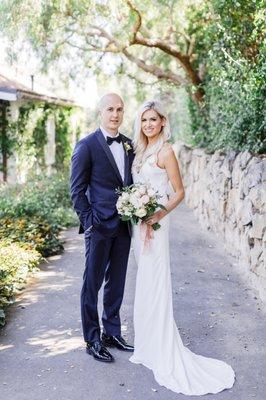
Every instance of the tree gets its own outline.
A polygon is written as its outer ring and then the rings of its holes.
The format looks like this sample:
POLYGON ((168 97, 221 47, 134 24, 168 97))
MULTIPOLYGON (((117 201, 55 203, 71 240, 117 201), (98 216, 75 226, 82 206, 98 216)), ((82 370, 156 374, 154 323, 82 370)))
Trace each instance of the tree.
POLYGON ((192 140, 194 146, 207 147, 211 150, 221 149, 225 150, 232 149, 237 151, 250 150, 257 153, 266 153, 265 114, 266 95, 265 88, 266 71, 265 22, 265 2, 261 0, 206 0, 198 7, 190 8, 188 33, 195 37, 195 53, 197 57, 196 63, 204 65, 205 71, 203 82, 205 94, 204 99, 204 106, 200 110, 190 101, 190 109, 192 140))
POLYGON ((108 75, 114 74, 119 78, 123 74, 149 85, 156 83, 162 88, 171 87, 168 93, 173 94, 173 102, 176 103, 176 88, 185 87, 190 97, 189 104, 189 111, 191 122, 191 135, 187 141, 193 145, 207 147, 211 150, 219 149, 252 150, 256 152, 264 152, 266 147, 265 132, 265 55, 265 7, 264 0, 59 0, 44 0, 40 2, 33 0, 2 0, 0 7, 0 27, 14 40, 24 32, 47 66, 50 61, 64 60, 69 74, 73 76, 78 70, 79 66, 93 72, 108 75))
POLYGON ((110 53, 116 56, 117 67, 124 72, 129 68, 128 61, 146 73, 155 76, 157 80, 168 82, 175 86, 186 86, 195 101, 200 103, 203 99, 204 93, 201 74, 202 66, 196 67, 195 61, 197 57, 194 52, 195 46, 194 38, 187 33, 187 23, 185 17, 185 11, 192 1, 158 0, 152 1, 128 0, 105 1, 75 0, 47 0, 38 4, 33 0, 4 0, 0 8, 1 25, 12 37, 12 33, 24 30, 36 50, 44 54, 47 61, 56 59, 64 55, 73 60, 82 59, 86 67, 94 67, 100 63, 104 55, 110 53), (97 62, 91 52, 99 55, 97 62))

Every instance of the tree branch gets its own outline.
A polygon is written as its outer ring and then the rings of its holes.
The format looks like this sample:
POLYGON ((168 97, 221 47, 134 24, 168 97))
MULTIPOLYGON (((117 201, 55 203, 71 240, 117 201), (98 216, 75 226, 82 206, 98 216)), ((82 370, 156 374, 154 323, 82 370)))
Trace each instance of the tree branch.
POLYGON ((153 86, 160 83, 159 79, 156 80, 152 82, 146 82, 142 81, 135 76, 129 73, 125 72, 125 75, 129 77, 131 79, 144 86, 153 86))
POLYGON ((107 51, 115 53, 123 52, 123 50, 125 46, 123 46, 118 42, 116 38, 107 32, 104 28, 97 26, 92 25, 91 27, 97 31, 98 29, 98 33, 94 34, 96 33, 93 34, 93 32, 88 32, 87 35, 90 36, 94 37, 95 35, 106 39, 108 40, 108 42, 105 48, 105 51, 107 51))
POLYGON ((138 34, 135 41, 135 44, 137 44, 148 47, 157 48, 170 55, 176 59, 183 68, 187 74, 192 84, 197 85, 198 85, 202 82, 201 81, 197 73, 191 65, 189 57, 186 55, 182 54, 176 46, 170 45, 166 42, 160 39, 149 39, 141 37, 138 34))
MULTIPOLYGON (((138 25, 136 25, 132 36, 135 37, 134 43, 130 43, 129 46, 123 45, 121 45, 117 39, 106 31, 105 29, 99 26, 91 25, 90 28, 92 29, 86 32, 86 36, 95 38, 95 36, 103 38, 107 40, 107 45, 103 48, 94 45, 86 39, 88 45, 94 50, 104 53, 108 52, 113 53, 122 53, 129 60, 137 65, 142 70, 155 76, 161 80, 163 79, 176 85, 187 85, 188 81, 182 76, 171 71, 166 71, 155 65, 148 64, 143 60, 135 56, 128 51, 128 47, 132 44, 140 45, 152 48, 157 48, 168 54, 178 60, 189 78, 190 83, 197 87, 201 82, 200 78, 190 63, 189 56, 182 54, 176 46, 170 45, 162 39, 154 39, 144 38, 139 34, 138 30, 141 25, 139 20, 138 25)), ((200 88, 194 92, 193 96, 198 102, 202 101, 204 94, 200 88)))
POLYGON ((130 40, 130 44, 132 44, 135 42, 137 33, 138 33, 141 27, 142 23, 142 18, 140 13, 138 9, 132 5, 131 1, 127 0, 126 1, 126 2, 133 14, 134 13, 137 17, 137 18, 133 31, 132 35, 132 39, 130 40))
MULTIPOLYGON (((184 54, 175 46, 167 43, 166 40, 145 38, 139 34, 142 22, 141 14, 137 8, 133 6, 130 0, 126 0, 126 2, 129 7, 131 11, 137 15, 137 19, 136 23, 134 27, 132 39, 130 41, 130 45, 138 44, 144 46, 157 48, 177 59, 177 60, 186 72, 190 80, 193 85, 198 85, 202 82, 200 78, 192 66, 190 60, 189 54, 184 54)), ((185 38, 187 46, 190 44, 189 49, 191 54, 193 44, 189 42, 188 38, 183 34, 178 32, 178 34, 183 36, 185 38)))
POLYGON ((183 85, 187 84, 187 81, 180 75, 174 73, 170 71, 165 71, 158 67, 154 65, 149 65, 147 64, 142 60, 134 56, 130 53, 129 53, 127 49, 123 49, 123 53, 126 57, 127 58, 134 63, 140 68, 146 72, 151 74, 155 76, 159 79, 164 79, 177 85, 179 85, 183 84, 183 85))
POLYGON ((71 47, 75 48, 84 52, 94 51, 97 52, 102 53, 109 52, 105 49, 107 48, 102 48, 95 45, 87 42, 88 45, 92 47, 86 47, 79 45, 75 44, 68 40, 66 43, 67 44, 71 47))

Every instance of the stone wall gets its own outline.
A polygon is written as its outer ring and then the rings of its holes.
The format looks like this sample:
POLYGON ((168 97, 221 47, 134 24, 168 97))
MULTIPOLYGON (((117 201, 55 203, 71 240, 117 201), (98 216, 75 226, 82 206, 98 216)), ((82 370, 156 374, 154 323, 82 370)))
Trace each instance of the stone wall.
POLYGON ((192 149, 182 143, 178 142, 173 145, 178 159, 186 191, 185 201, 189 207, 193 209, 201 225, 216 232, 220 237, 228 252, 237 258, 240 267, 247 276, 253 287, 257 289, 261 298, 266 301, 266 156, 254 156, 247 151, 238 153, 232 151, 226 154, 217 151, 213 154, 208 154, 202 149, 192 149))

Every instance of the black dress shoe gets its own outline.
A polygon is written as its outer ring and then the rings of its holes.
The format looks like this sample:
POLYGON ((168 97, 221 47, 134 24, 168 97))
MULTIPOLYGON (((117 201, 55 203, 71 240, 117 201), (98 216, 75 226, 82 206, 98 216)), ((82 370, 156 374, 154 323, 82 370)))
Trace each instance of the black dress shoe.
POLYGON ((115 336, 110 336, 104 333, 102 333, 102 341, 105 347, 114 347, 120 350, 133 352, 134 351, 134 347, 131 345, 127 344, 125 340, 119 335, 115 336))
POLYGON ((114 362, 114 358, 104 346, 100 341, 96 341, 91 344, 88 342, 87 341, 86 348, 86 352, 94 357, 96 360, 104 362, 114 362))

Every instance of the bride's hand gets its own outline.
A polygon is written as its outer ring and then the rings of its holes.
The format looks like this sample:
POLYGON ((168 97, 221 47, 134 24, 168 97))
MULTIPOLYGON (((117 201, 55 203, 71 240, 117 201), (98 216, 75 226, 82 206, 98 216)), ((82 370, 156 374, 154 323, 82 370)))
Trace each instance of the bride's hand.
POLYGON ((160 214, 160 211, 155 212, 152 216, 151 216, 146 219, 145 218, 145 223, 149 225, 152 225, 159 222, 162 217, 160 214))

